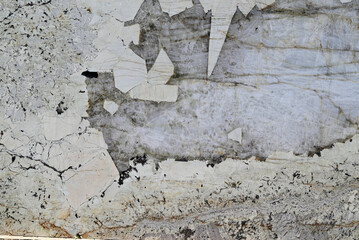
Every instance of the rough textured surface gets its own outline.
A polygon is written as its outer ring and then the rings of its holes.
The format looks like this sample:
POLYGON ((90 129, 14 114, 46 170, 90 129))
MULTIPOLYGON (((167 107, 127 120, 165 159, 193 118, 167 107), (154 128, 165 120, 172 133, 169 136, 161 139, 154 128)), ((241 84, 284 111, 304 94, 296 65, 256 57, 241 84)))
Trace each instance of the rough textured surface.
POLYGON ((181 1, 172 6, 169 1, 143 0, 78 0, 20 1, 0 1, 0 82, 0 235, 135 239, 359 239, 359 192, 358 79, 358 1, 320 0, 279 0, 265 8, 267 1, 257 1, 257 6, 242 13, 245 5, 241 5, 233 17, 213 74, 207 78, 210 46, 214 9, 203 8, 203 1, 181 1), (116 88, 116 71, 130 65, 123 60, 130 56, 137 59, 147 83, 155 86, 178 88, 177 94, 165 95, 153 94, 145 88, 138 92, 139 99, 149 96, 147 100, 136 100, 131 90, 122 92, 116 88), (173 102, 146 101, 165 96, 177 96, 173 102), (159 56, 162 49, 171 62, 159 56))
MULTIPOLYGON (((285 153, 276 153, 263 162, 254 159, 239 161, 229 159, 215 166, 201 161, 185 162, 178 162, 171 160, 159 163, 149 159, 141 158, 134 159, 131 170, 122 174, 120 178, 76 208, 69 206, 61 188, 61 182, 57 175, 27 158, 16 158, 13 162, 10 154, 2 154, 1 186, 5 190, 1 194, 1 216, 7 220, 0 223, 4 233, 15 234, 92 237, 126 239, 176 239, 196 239, 357 239, 359 235, 358 223, 359 219, 358 168, 359 146, 359 137, 357 136, 344 144, 336 144, 332 149, 321 152, 321 157, 308 158, 285 153), (21 183, 29 178, 30 174, 32 182, 25 185, 21 183), (11 199, 7 196, 18 196, 11 199), (125 175, 130 176, 123 181, 125 175)), ((77 198, 81 196, 82 192, 74 192, 77 198)))
MULTIPOLYGON (((131 100, 127 96, 116 94, 111 82, 111 76, 94 79, 88 84, 90 103, 90 121, 93 126, 102 131, 114 160, 125 162, 138 155, 146 154, 161 159, 176 158, 216 160, 224 157, 239 158, 247 158, 251 156, 266 157, 273 151, 292 151, 297 154, 310 153, 337 141, 347 139, 358 132, 358 124, 359 84, 357 78, 358 58, 356 54, 357 31, 357 3, 350 7, 339 3, 335 6, 330 2, 303 4, 299 1, 280 1, 261 11, 253 10, 246 19, 241 12, 237 11, 230 26, 227 38, 212 77, 206 78, 206 63, 209 42, 207 18, 200 3, 171 18, 162 12, 158 3, 149 0, 144 2, 134 22, 141 25, 141 37, 138 45, 132 45, 131 49, 145 59, 149 68, 153 66, 160 48, 164 48, 175 66, 175 73, 169 84, 179 86, 179 95, 176 103, 155 103, 131 100), (101 108, 101 99, 108 95, 121 106, 117 115, 109 116, 101 108), (240 127, 243 132, 241 145, 228 138, 228 133, 240 127), (98 86, 109 84, 106 88, 98 86)), ((147 95, 141 99, 151 99, 147 95)))

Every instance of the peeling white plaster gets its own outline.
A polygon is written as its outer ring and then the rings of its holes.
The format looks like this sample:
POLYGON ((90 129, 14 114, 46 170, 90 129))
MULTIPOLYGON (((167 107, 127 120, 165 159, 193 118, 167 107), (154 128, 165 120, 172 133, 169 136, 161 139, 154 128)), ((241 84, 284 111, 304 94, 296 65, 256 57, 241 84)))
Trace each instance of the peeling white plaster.
MULTIPOLYGON (((178 162, 170 159, 157 164, 150 159, 146 164, 131 164, 137 169, 130 172, 129 176, 119 188, 115 182, 111 184, 98 196, 88 201, 86 205, 82 204, 76 214, 83 214, 90 208, 90 214, 97 213, 111 214, 123 219, 123 224, 117 222, 117 226, 124 226, 135 225, 132 231, 121 229, 121 237, 133 236, 133 230, 138 234, 149 229, 158 229, 151 220, 146 221, 147 227, 141 223, 143 215, 149 214, 153 216, 160 214, 165 218, 164 222, 155 220, 158 228, 165 228, 172 233, 177 227, 165 224, 167 217, 178 217, 188 214, 204 222, 220 218, 231 219, 240 212, 248 222, 263 218, 252 211, 259 211, 263 214, 277 213, 287 211, 293 207, 294 198, 288 198, 292 205, 280 198, 285 194, 299 194, 304 191, 311 196, 307 201, 306 209, 297 214, 307 214, 316 225, 326 220, 314 216, 323 211, 347 212, 352 214, 346 219, 353 223, 359 216, 355 205, 359 199, 358 191, 346 190, 343 194, 333 197, 321 192, 321 186, 325 181, 326 187, 332 191, 340 191, 336 184, 347 180, 327 181, 334 174, 333 165, 341 166, 341 170, 350 175, 352 179, 359 177, 358 173, 350 165, 357 162, 359 137, 357 136, 344 144, 338 143, 332 149, 323 151, 321 157, 310 158, 303 156, 296 156, 292 153, 275 153, 264 162, 258 161, 254 158, 243 161, 228 159, 213 167, 209 167, 205 161, 178 162), (333 205, 337 205, 340 201, 345 202, 346 209, 332 209, 333 205), (313 201, 320 201, 319 198, 326 202, 325 206, 313 204, 313 201), (221 207, 221 212, 213 211, 213 205, 221 207), (198 206, 206 203, 206 207, 196 210, 198 206), (241 203, 231 202, 231 199, 238 199, 241 203), (246 196, 249 200, 243 200, 239 196, 246 196), (272 201, 265 202, 269 195, 272 201), (240 205, 244 208, 237 209, 240 205)), ((191 217, 180 218, 187 224, 191 221, 191 217)), ((103 223, 111 227, 112 221, 103 223)), ((69 224, 64 226, 68 229, 74 228, 69 224)), ((196 222, 195 223, 192 227, 200 229, 196 222)), ((264 234, 261 229, 259 234, 264 234)), ((81 193, 81 189, 76 189, 81 193)))
POLYGON ((170 17, 171 16, 175 15, 183 11, 187 8, 189 8, 193 6, 193 4, 192 0, 160 0, 160 4, 163 11, 169 13, 170 17))
POLYGON ((119 107, 118 104, 110 100, 106 100, 105 99, 104 104, 103 106, 106 111, 107 111, 112 115, 114 115, 117 111, 119 107))
POLYGON ((110 16, 118 19, 123 22, 133 20, 138 11, 138 10, 143 2, 143 0, 102 0, 101 1, 95 0, 78 0, 80 4, 89 8, 90 8, 91 12, 98 14, 100 16, 110 15, 110 16))
MULTIPOLYGON (((98 20, 96 25, 99 29, 97 38, 93 43, 100 51, 97 57, 88 64, 87 68, 91 71, 113 71, 115 83, 115 87, 125 94, 133 89, 130 96, 136 99, 151 101, 162 101, 169 102, 176 101, 178 92, 178 87, 170 86, 171 87, 163 86, 167 83, 174 72, 174 67, 171 61, 165 51, 161 49, 154 65, 149 72, 147 72, 145 60, 134 53, 129 47, 130 43, 138 44, 140 32, 140 28, 138 24, 127 27, 125 27, 123 22, 113 16, 98 20), (162 86, 154 87, 148 86, 149 84, 162 86), (143 90, 149 91, 145 94, 143 90), (158 96, 154 95, 161 94, 158 96)), ((179 10, 184 7, 190 7, 187 2, 183 4, 163 2, 164 8, 169 7, 170 12, 179 10), (172 9, 170 6, 176 6, 172 9)), ((104 14, 99 11, 98 14, 104 14)))
POLYGON ((142 83, 144 84, 139 85, 131 90, 130 93, 130 97, 135 99, 146 100, 144 101, 164 102, 175 102, 177 101, 178 93, 178 86, 168 85, 154 85, 146 83, 142 83))
POLYGON ((92 158, 93 160, 87 163, 83 166, 75 170, 71 170, 64 174, 64 188, 65 194, 69 203, 73 208, 77 209, 82 204, 94 196, 105 190, 110 184, 119 178, 118 172, 112 160, 107 151, 105 151, 98 154, 92 158))
POLYGON ((234 130, 228 134, 228 138, 235 141, 239 142, 239 144, 242 144, 242 129, 240 128, 238 128, 234 130))
POLYGON ((132 42, 138 44, 140 32, 140 28, 138 24, 133 25, 125 27, 123 22, 121 22, 111 16, 110 18, 105 18, 97 23, 97 27, 99 28, 98 35, 94 42, 94 44, 100 52, 96 58, 88 64, 87 68, 91 71, 112 71, 119 64, 123 61, 130 61, 134 59, 135 62, 140 60, 136 60, 137 55, 132 52, 127 46, 132 42))
MULTIPOLYGON (((117 87, 128 92, 132 98, 153 101, 177 102, 179 86, 166 85, 173 73, 174 67, 166 53, 162 50, 153 68, 147 73, 144 61, 127 47, 131 41, 138 42, 139 26, 124 28, 123 21, 133 20, 142 2, 133 0, 75 1, 30 2, 6 1, 1 3, 0 26, 4 38, 0 41, 2 85, 0 93, 0 234, 66 237, 140 239, 177 239, 189 233, 196 239, 228 239, 232 237, 268 239, 312 239, 314 235, 319 239, 358 239, 357 224, 359 220, 358 167, 359 135, 349 138, 343 143, 336 143, 311 157, 290 152, 273 152, 265 161, 231 159, 217 162, 182 159, 161 161, 150 157, 141 163, 133 160, 128 171, 119 173, 111 158, 102 132, 90 127, 86 112, 88 101, 85 79, 81 74, 85 69, 96 71, 114 71, 117 87), (92 48, 92 41, 99 53, 92 48), (184 234, 178 231, 187 228, 184 234), (96 41, 94 32, 99 33, 96 41)), ((246 64, 251 65, 240 70, 248 70, 259 83, 258 75, 275 76, 254 86, 220 82, 212 83, 202 80, 183 80, 179 85, 186 96, 181 96, 182 105, 170 104, 172 108, 161 115, 157 111, 161 106, 143 108, 143 103, 128 108, 130 117, 116 126, 125 132, 134 121, 152 114, 150 120, 137 129, 149 133, 144 137, 150 147, 150 141, 160 144, 155 153, 170 145, 178 147, 183 139, 196 140, 200 129, 205 129, 204 135, 217 140, 229 138, 255 148, 257 143, 247 141, 247 134, 259 141, 280 135, 287 136, 291 143, 302 142, 300 136, 317 130, 321 140, 352 134, 356 131, 353 119, 357 119, 357 82, 347 75, 357 72, 355 48, 350 45, 356 38, 317 39, 311 36, 305 42, 315 50, 316 56, 306 51, 307 61, 303 61, 299 53, 283 42, 281 46, 261 47, 262 51, 279 51, 276 55, 270 53, 259 55, 256 47, 257 60, 247 50, 246 64), (325 67, 325 80, 317 76, 310 83, 297 77, 294 82, 282 82, 276 79, 285 76, 294 81, 291 75, 281 69, 285 63, 290 66, 284 70, 293 71, 295 66, 316 76, 314 63, 325 67), (237 111, 234 117, 246 133, 242 140, 242 129, 226 129, 218 124, 233 108, 237 109, 241 102, 246 107, 237 111), (326 50, 317 46, 327 42, 330 47, 349 46, 349 50, 329 48, 331 55, 325 55, 327 62, 319 61, 326 50), (267 67, 265 75, 254 71, 264 60, 278 65, 267 67), (155 127, 170 126, 175 140, 167 141, 164 132, 155 127), (215 121, 191 121, 189 114, 196 117, 211 116, 215 121), (273 130, 271 123, 277 126, 279 117, 287 120, 282 129, 273 130), (329 78, 328 69, 336 65, 335 80, 329 78), (239 100, 229 107, 225 96, 239 100), (283 55, 283 47, 291 49, 293 55, 283 55), (259 122, 266 127, 259 130, 252 122, 259 122), (178 134, 180 123, 184 126, 185 134, 178 134), (331 98, 317 94, 329 92, 331 98), (177 115, 176 108, 184 115, 177 115), (215 106, 209 112, 207 106, 215 106), (261 119, 255 116, 260 111, 261 119)), ((214 17, 210 69, 214 67, 217 52, 222 48, 222 41, 234 12, 236 6, 227 2, 214 1, 209 3, 214 17)), ((276 34, 288 35, 291 43, 303 43, 302 39, 289 35, 281 22, 265 22, 269 28, 277 26, 276 34)), ((326 26, 325 14, 321 12, 321 21, 305 22, 309 28, 326 26)), ((244 13, 250 11, 253 2, 234 1, 244 13)), ((109 99, 102 106, 111 113, 118 109, 118 104, 109 99)), ((199 145, 189 141, 183 149, 194 154, 200 150, 199 145)), ((293 26, 307 27, 291 17, 283 21, 293 26)), ((256 1, 257 7, 263 8, 272 1, 256 1)), ((342 28, 352 37, 357 36, 352 28, 342 28)), ((168 7, 171 14, 184 9, 168 7)), ((246 32, 248 38, 260 39, 257 35, 246 32)), ((221 148, 213 149, 209 148, 208 152, 222 152, 221 148)), ((270 145, 282 143, 268 141, 270 145)), ((140 134, 133 130, 132 135, 140 134)))
POLYGON ((147 78, 147 82, 153 85, 165 85, 169 81, 171 77, 174 73, 174 66, 166 53, 162 48, 153 66, 148 73, 147 78))
POLYGON ((140 33, 140 25, 136 24, 129 26, 124 27, 124 23, 112 17, 104 20, 105 22, 101 26, 100 30, 99 30, 97 39, 93 42, 95 46, 99 49, 103 50, 104 49, 113 50, 117 47, 119 47, 115 45, 125 45, 125 46, 129 45, 132 41, 136 44, 138 44, 139 37, 140 33))
POLYGON ((208 76, 211 76, 214 69, 216 65, 223 45, 225 41, 230 24, 235 13, 238 7, 241 12, 246 16, 253 8, 256 4, 261 9, 273 3, 276 0, 255 1, 257 0, 230 0, 226 1, 206 0, 200 0, 206 11, 210 10, 212 11, 211 28, 209 49, 208 66, 208 76))
POLYGON ((115 84, 116 88, 125 93, 126 93, 135 87, 144 82, 146 82, 147 71, 145 61, 133 52, 131 49, 127 48, 121 55, 119 61, 114 68, 113 73, 114 71, 114 76, 115 84))
POLYGON ((260 10, 265 8, 274 3, 277 0, 255 0, 256 4, 256 5, 260 10))
POLYGON ((163 49, 161 51, 154 65, 148 73, 146 69, 145 61, 138 56, 129 49, 126 49, 125 54, 122 55, 121 61, 114 70, 115 87, 126 94, 129 90, 132 98, 144 100, 162 102, 160 101, 169 102, 176 101, 178 93, 178 86, 165 86, 174 72, 174 67, 171 61, 163 49))
POLYGON ((80 117, 52 117, 44 116, 42 120, 44 135, 49 141, 58 140, 77 131, 78 126, 80 125, 81 119, 80 117))

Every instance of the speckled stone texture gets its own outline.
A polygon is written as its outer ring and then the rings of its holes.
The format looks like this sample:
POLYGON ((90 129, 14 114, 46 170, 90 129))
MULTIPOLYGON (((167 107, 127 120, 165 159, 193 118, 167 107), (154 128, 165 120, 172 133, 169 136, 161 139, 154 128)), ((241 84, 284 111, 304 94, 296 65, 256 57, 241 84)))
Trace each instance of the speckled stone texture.
POLYGON ((225 44, 219 47, 221 52, 213 72, 208 78, 208 66, 211 37, 219 33, 211 32, 214 16, 222 8, 216 7, 210 11, 202 6, 215 6, 220 1, 187 0, 164 4, 164 0, 52 0, 22 1, 0 1, 0 235, 116 239, 336 239, 359 240, 359 208, 358 61, 358 1, 308 0, 246 1, 246 5, 227 12, 233 21, 227 28, 225 44), (162 50, 167 56, 154 73, 150 72, 137 82, 155 76, 154 86, 179 88, 175 95, 156 89, 158 99, 177 98, 171 102, 132 99, 131 89, 127 94, 115 87, 119 70, 145 69, 149 71, 159 62, 158 55, 162 50), (166 82, 172 70, 174 75, 166 82))

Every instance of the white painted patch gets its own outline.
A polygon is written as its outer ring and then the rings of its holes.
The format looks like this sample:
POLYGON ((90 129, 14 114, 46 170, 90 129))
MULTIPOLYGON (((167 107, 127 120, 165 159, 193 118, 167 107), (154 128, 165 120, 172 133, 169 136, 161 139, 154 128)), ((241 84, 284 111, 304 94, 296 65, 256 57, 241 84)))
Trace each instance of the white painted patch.
POLYGON ((242 0, 241 2, 237 4, 238 7, 241 12, 242 12, 246 17, 251 10, 252 10, 255 5, 256 5, 255 0, 242 0))
POLYGON ((137 24, 131 26, 125 27, 123 22, 120 22, 119 20, 112 17, 108 17, 98 23, 99 27, 98 35, 94 42, 94 44, 100 52, 96 58, 88 64, 87 68, 91 71, 112 71, 121 61, 125 61, 129 58, 134 58, 134 53, 129 51, 128 45, 132 42, 138 44, 139 40, 140 30, 140 26, 137 24))
POLYGON ((103 105, 104 109, 110 113, 112 115, 114 115, 117 111, 119 107, 117 103, 114 102, 109 100, 105 100, 103 105))
MULTIPOLYGON (((100 51, 97 57, 88 64, 87 68, 91 71, 113 71, 115 83, 115 87, 124 93, 128 93, 132 89, 142 84, 146 83, 154 85, 162 85, 158 87, 151 87, 146 84, 133 91, 130 95, 137 99, 156 101, 174 101, 178 98, 172 94, 179 92, 177 87, 172 86, 168 87, 164 86, 170 79, 174 72, 174 66, 165 51, 162 48, 152 69, 147 73, 146 62, 129 48, 129 43, 139 44, 140 26, 136 25, 125 27, 123 21, 110 14, 110 17, 103 17, 102 20, 96 20, 99 29, 97 38, 93 43, 100 51), (144 93, 144 89, 148 89, 149 93, 144 93), (154 95, 159 93, 159 97, 154 95)), ((184 8, 192 6, 188 1, 180 3, 169 1, 163 1, 163 7, 172 13, 184 8)), ((100 12, 97 14, 106 14, 100 12)))
POLYGON ((147 71, 145 61, 140 57, 134 53, 131 49, 127 48, 120 57, 119 61, 116 65, 113 71, 114 73, 115 87, 121 91, 121 92, 126 93, 135 87, 146 81, 147 77, 147 71))
POLYGON ((163 101, 174 101, 177 99, 178 87, 171 86, 167 87, 165 85, 173 74, 174 72, 174 67, 166 52, 162 49, 152 69, 147 74, 145 61, 134 53, 131 49, 126 49, 125 54, 122 54, 121 61, 117 66, 114 71, 115 86, 121 91, 125 93, 131 90, 130 96, 137 99, 147 100, 160 102, 163 101), (153 86, 157 84, 157 87, 153 86), (157 97, 156 94, 160 94, 157 97), (176 93, 176 96, 172 95, 176 93))
POLYGON ((234 14, 235 14, 236 8, 234 4, 229 6, 224 4, 224 8, 219 11, 216 9, 212 10, 212 18, 210 38, 208 58, 208 76, 211 75, 217 63, 223 44, 224 44, 229 27, 234 14))
POLYGON ((133 20, 133 19, 137 13, 140 7, 143 2, 143 0, 100 0, 102 1, 96 0, 78 0, 81 4, 89 8, 93 14, 94 13, 95 13, 101 16, 103 16, 108 15, 118 19, 123 22, 133 20))
POLYGON ((228 30, 232 19, 236 11, 237 6, 241 12, 246 16, 253 8, 256 4, 261 9, 273 3, 275 0, 232 0, 225 1, 217 0, 201 0, 202 5, 206 11, 212 10, 212 15, 211 28, 209 48, 208 69, 208 76, 212 76, 211 75, 216 65, 223 45, 225 41, 228 30))
POLYGON ((44 116, 42 120, 42 123, 44 134, 47 140, 57 140, 61 139, 70 134, 77 131, 81 121, 81 118, 77 116, 75 117, 58 117, 44 116))
POLYGON ((240 128, 238 128, 234 130, 228 134, 228 139, 229 139, 239 142, 241 145, 242 143, 242 129, 240 128))
POLYGON ((134 88, 130 91, 130 97, 135 99, 146 100, 144 101, 164 102, 175 102, 177 101, 178 93, 178 86, 166 85, 154 85, 146 83, 138 86, 134 88))
POLYGON ((257 6, 260 10, 265 8, 274 3, 276 1, 274 0, 256 0, 256 4, 257 6))
POLYGON ((153 66, 149 72, 148 71, 147 79, 148 83, 155 85, 166 85, 169 80, 174 73, 174 66, 166 53, 162 48, 153 66))
POLYGON ((103 152, 95 156, 92 161, 90 161, 83 166, 76 170, 69 171, 65 174, 64 185, 65 194, 68 200, 72 207, 76 209, 83 203, 87 201, 87 200, 105 190, 106 186, 109 186, 113 181, 119 177, 118 172, 111 158, 107 152, 103 152))
POLYGON ((169 13, 170 17, 171 16, 175 15, 193 6, 193 4, 192 0, 160 0, 160 4, 163 11, 169 13))
POLYGON ((136 24, 129 26, 124 27, 124 23, 112 17, 106 19, 104 24, 102 24, 100 30, 99 30, 97 39, 94 42, 95 46, 100 49, 105 49, 116 44, 127 45, 133 41, 137 45, 139 41, 140 29, 140 25, 136 24))
MULTIPOLYGON (((165 51, 162 48, 155 63, 151 69, 148 73, 146 77, 147 83, 143 83, 139 84, 130 91, 130 97, 136 99, 159 102, 176 102, 178 94, 178 86, 166 85, 169 80, 174 73, 174 66, 165 51)), ((116 74, 115 79, 116 81, 116 74)))

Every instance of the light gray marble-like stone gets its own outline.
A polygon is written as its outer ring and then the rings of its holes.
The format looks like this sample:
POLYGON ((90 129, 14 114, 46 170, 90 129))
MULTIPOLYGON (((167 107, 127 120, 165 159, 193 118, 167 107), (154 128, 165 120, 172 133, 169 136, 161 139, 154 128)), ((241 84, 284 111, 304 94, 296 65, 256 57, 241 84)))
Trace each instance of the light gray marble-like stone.
POLYGON ((0 1, 0 239, 7 235, 115 239, 359 239, 359 168, 359 150, 358 19, 359 2, 337 0, 217 1, 195 0, 102 0, 20 0, 0 1))
MULTIPOLYGON (((207 51, 211 41, 207 34, 207 47, 202 49, 197 47, 203 33, 189 25, 182 25, 177 20, 180 15, 168 19, 157 5, 145 0, 133 23, 140 24, 142 36, 138 45, 134 45, 130 48, 151 63, 149 73, 157 68, 155 62, 161 51, 151 51, 158 47, 166 50, 175 67, 175 74, 170 81, 170 85, 178 86, 178 98, 167 99, 170 103, 159 104, 140 101, 130 101, 126 95, 116 94, 112 86, 112 76, 101 75, 101 77, 88 82, 90 101, 90 121, 93 126, 101 130, 110 149, 110 154, 118 166, 123 165, 130 158, 145 154, 161 159, 171 158, 202 159, 213 160, 225 157, 238 158, 248 158, 252 156, 266 157, 273 151, 292 151, 297 154, 310 154, 339 140, 345 140, 358 132, 359 111, 355 106, 359 104, 359 88, 356 71, 358 67, 356 53, 356 10, 340 3, 333 9, 331 3, 321 2, 309 6, 289 1, 279 1, 264 10, 253 10, 246 18, 239 10, 235 15, 229 28, 228 36, 213 74, 210 78, 206 78, 206 68, 200 67, 203 60, 208 58, 207 51), (109 119, 97 104, 97 99, 103 96, 113 96, 112 100, 120 104, 119 113, 109 119), (227 134, 235 128, 241 128, 243 133, 242 144, 228 139, 227 134), (151 23, 156 27, 157 31, 148 31, 146 26, 151 23), (311 15, 297 14, 298 11, 309 11, 311 15), (98 87, 108 84, 107 88, 98 87), (182 36, 191 36, 188 40, 182 36), (193 67, 198 71, 192 72, 193 67)), ((159 90, 143 85, 134 89, 130 97, 145 100, 159 100, 166 94, 176 94, 174 86, 159 90)), ((193 7, 182 12, 183 16, 199 23, 203 20, 203 8, 198 2, 193 7)))

